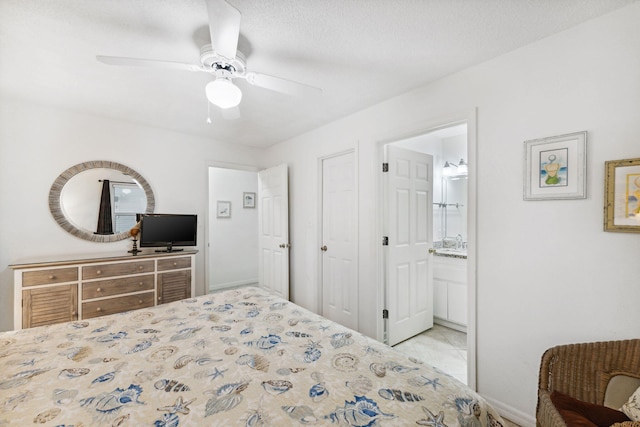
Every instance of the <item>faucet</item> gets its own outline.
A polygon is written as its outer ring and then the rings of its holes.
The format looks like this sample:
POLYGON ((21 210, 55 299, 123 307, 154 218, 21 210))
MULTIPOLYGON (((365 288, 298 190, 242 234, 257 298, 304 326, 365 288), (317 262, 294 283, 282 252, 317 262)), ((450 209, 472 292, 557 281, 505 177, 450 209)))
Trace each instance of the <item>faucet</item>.
POLYGON ((463 247, 463 238, 461 234, 457 234, 456 239, 456 249, 462 249, 463 247))

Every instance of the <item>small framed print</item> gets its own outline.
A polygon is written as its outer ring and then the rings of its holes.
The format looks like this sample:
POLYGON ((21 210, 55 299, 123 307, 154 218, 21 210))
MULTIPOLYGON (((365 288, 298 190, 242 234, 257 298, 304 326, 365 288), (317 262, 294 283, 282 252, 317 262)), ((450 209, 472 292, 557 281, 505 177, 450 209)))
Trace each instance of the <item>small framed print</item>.
POLYGON ((231 202, 229 201, 217 201, 217 213, 216 217, 219 218, 230 218, 231 216, 231 202))
POLYGON ((524 200, 582 199, 586 198, 586 131, 528 141, 524 141, 524 200))
POLYGON ((610 161, 605 161, 605 190, 604 213, 604 231, 625 232, 629 232, 640 233, 640 158, 610 161))
POLYGON ((243 208, 255 208, 255 203, 256 193, 254 192, 244 192, 243 195, 243 208))

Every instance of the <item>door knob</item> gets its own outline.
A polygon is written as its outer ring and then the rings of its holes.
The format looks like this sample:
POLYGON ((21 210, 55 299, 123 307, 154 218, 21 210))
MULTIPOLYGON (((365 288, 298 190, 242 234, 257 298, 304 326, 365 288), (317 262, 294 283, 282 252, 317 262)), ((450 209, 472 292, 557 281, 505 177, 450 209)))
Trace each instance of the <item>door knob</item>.
POLYGON ((321 247, 320 250, 324 252, 328 251, 327 250, 327 246, 325 245, 321 247))
POLYGON ((279 245, 279 247, 284 249, 285 248, 289 248, 292 246, 289 243, 285 244, 283 243, 279 245))
POLYGON ((429 254, 433 254, 436 253, 436 249, 432 248, 429 248, 428 251, 429 254))

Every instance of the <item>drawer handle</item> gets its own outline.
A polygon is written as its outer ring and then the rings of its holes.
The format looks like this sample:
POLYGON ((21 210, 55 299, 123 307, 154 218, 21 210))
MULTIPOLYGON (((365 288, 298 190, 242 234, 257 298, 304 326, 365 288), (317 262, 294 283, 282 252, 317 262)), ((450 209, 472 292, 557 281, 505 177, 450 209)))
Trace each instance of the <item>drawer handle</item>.
POLYGON ((72 311, 71 314, 73 316, 75 316, 77 314, 76 311, 72 311))
POLYGON ((143 267, 142 265, 138 267, 139 270, 143 270, 144 266, 143 267))
POLYGON ((99 312, 103 311, 102 310, 101 307, 97 307, 96 311, 99 312))
POLYGON ((97 289, 96 287, 96 292, 101 292, 102 290, 99 286, 97 289))
POLYGON ((143 282, 139 282, 139 286, 143 286, 144 283, 143 282))
POLYGON ((158 301, 162 301, 162 297, 159 296, 158 299, 158 301))
POLYGON ((173 262, 173 266, 177 266, 179 264, 177 262, 173 262))
POLYGON ((143 300, 139 300, 138 303, 138 304, 142 304, 143 302, 143 300))
POLYGON ((101 270, 97 270, 96 273, 96 274, 100 275, 98 274, 102 274, 102 271, 101 270))
POLYGON ((49 275, 48 278, 50 280, 52 280, 56 278, 57 277, 53 275, 49 275))

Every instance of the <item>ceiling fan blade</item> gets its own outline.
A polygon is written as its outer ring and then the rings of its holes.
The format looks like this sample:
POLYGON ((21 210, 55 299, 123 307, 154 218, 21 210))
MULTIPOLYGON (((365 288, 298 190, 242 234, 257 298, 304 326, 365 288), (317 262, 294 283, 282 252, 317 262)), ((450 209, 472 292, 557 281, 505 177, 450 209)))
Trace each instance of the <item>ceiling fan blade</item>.
POLYGON ((127 66, 139 66, 146 67, 167 68, 192 71, 205 71, 200 65, 183 63, 168 61, 133 58, 124 57, 102 56, 96 56, 96 59, 100 62, 110 65, 127 66))
POLYGON ((240 11, 228 3, 224 0, 206 0, 207 11, 209 19, 209 26, 212 46, 215 53, 230 60, 235 58, 237 49, 240 27, 241 15, 240 11))
POLYGON ((282 78, 254 72, 247 72, 244 77, 250 84, 272 90, 295 96, 312 95, 318 95, 322 93, 322 89, 290 80, 282 78))
POLYGON ((238 106, 237 106, 225 109, 220 109, 222 117, 226 120, 232 120, 239 119, 240 117, 240 110, 238 106))

